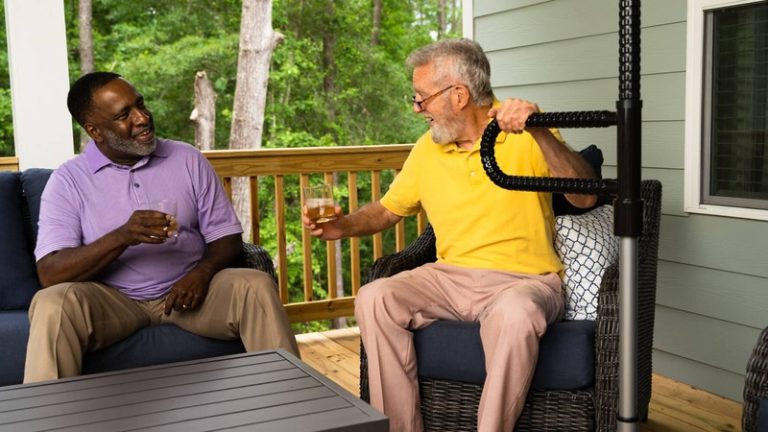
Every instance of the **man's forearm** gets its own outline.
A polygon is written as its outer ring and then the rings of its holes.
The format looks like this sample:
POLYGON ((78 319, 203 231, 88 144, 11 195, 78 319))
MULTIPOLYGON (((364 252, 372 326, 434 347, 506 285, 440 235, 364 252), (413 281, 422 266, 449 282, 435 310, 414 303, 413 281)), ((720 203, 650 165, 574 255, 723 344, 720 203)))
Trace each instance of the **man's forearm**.
POLYGON ((128 246, 114 230, 103 237, 88 245, 72 248, 66 248, 52 253, 39 260, 37 264, 37 270, 40 281, 43 288, 64 282, 73 282, 90 280, 99 273, 123 253, 128 246))
MULTIPOLYGON (((534 138, 539 145, 550 170, 550 174, 554 177, 591 179, 595 177, 591 167, 582 157, 556 138, 552 134, 548 129, 532 129, 531 132, 534 138)), ((597 199, 595 195, 565 194, 569 202, 575 206, 583 208, 593 206, 597 199)))
POLYGON ((223 237, 212 242, 207 245, 205 253, 201 259, 192 270, 202 271, 209 275, 209 279, 213 277, 217 272, 225 268, 233 263, 242 251, 242 242, 240 233, 223 237))
POLYGON ((345 237, 356 237, 370 235, 384 230, 394 225, 403 218, 394 214, 385 208, 381 203, 377 201, 368 204, 364 206, 357 211, 344 217, 341 223, 345 237))

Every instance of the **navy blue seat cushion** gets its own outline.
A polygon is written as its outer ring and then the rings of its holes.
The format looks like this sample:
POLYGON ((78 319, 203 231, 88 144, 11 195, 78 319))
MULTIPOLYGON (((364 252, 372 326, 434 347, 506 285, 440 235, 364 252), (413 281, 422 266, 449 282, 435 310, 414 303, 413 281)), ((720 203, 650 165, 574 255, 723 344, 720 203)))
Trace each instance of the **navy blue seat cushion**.
POLYGON ((11 310, 0 313, 0 361, 0 386, 19 384, 23 381, 24 364, 26 355, 26 349, 29 331, 29 323, 26 310, 11 310))
POLYGON ((768 432, 768 399, 762 399, 759 404, 757 422, 757 428, 758 432, 768 432))
MULTIPOLYGON (((485 360, 479 331, 480 327, 478 323, 439 320, 424 328, 413 332, 418 366, 418 375, 425 378, 440 379, 480 384, 485 380, 485 360)), ((560 321, 550 326, 540 342, 540 351, 531 389, 540 390, 572 390, 592 387, 594 383, 594 366, 595 362, 594 345, 595 321, 560 321)))
MULTIPOLYGON (((195 335, 172 325, 159 325, 142 329, 120 342, 102 350, 84 355, 83 373, 102 372, 211 357, 246 352, 239 339, 227 341, 213 339, 195 335)), ((5 311, 0 314, 0 340, 3 344, 0 353, 0 386, 19 384, 23 382, 23 375, 29 329, 27 310, 19 311, 5 311)))
POLYGON ((53 170, 41 168, 30 168, 25 170, 21 174, 21 179, 22 189, 27 201, 28 211, 27 218, 31 231, 31 244, 36 244, 38 226, 37 223, 39 218, 41 197, 46 184, 53 170))
POLYGON ((90 373, 101 372, 204 358, 245 352, 244 347, 239 339, 224 341, 196 335, 169 324, 165 324, 143 328, 120 342, 101 350, 87 354, 83 361, 83 373, 90 373))
POLYGON ((29 241, 24 216, 25 205, 22 195, 21 179, 19 173, 11 172, 0 172, 0 224, 3 234, 0 244, 0 310, 8 310, 27 309, 34 294, 40 287, 37 277, 32 245, 29 241))

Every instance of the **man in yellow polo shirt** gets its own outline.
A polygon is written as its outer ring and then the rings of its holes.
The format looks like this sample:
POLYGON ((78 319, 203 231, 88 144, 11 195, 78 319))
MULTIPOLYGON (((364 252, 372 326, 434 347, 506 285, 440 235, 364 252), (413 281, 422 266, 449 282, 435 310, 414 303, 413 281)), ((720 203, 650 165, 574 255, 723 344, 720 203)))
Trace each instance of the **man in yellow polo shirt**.
MULTIPOLYGON (((421 431, 423 426, 419 408, 417 369, 411 330, 421 328, 438 319, 480 322, 487 374, 478 414, 478 431, 511 431, 522 409, 536 363, 539 341, 548 324, 560 318, 563 311, 560 273, 563 267, 553 248, 554 219, 550 193, 509 191, 495 186, 484 173, 480 159, 480 137, 491 118, 495 117, 503 132, 498 135, 495 150, 498 165, 509 175, 593 178, 591 168, 563 142, 558 133, 544 128, 524 128, 528 116, 539 111, 537 104, 518 99, 496 100, 490 85, 490 64, 478 43, 465 39, 439 41, 412 52, 407 61, 413 69, 413 111, 426 119, 430 130, 417 141, 402 169, 383 198, 343 217, 338 207, 336 220, 318 225, 304 216, 304 225, 317 237, 327 240, 372 234, 424 209, 436 235, 437 262, 362 286, 355 303, 355 312, 367 353, 371 404, 389 416, 391 432, 421 431)), ((595 196, 565 195, 577 207, 590 207, 597 201, 595 196)))

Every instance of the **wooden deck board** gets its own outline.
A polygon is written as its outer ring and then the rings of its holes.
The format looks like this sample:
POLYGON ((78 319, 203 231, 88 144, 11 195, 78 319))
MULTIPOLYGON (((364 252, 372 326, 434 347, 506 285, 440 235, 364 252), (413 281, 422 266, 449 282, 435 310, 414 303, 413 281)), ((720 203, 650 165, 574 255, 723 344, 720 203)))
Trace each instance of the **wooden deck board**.
MULTIPOLYGON (((641 432, 700 432, 741 431, 741 420, 742 404, 737 402, 711 394, 683 383, 677 382, 664 376, 653 374, 653 391, 648 422, 640 426, 641 432)), ((321 333, 312 333, 297 335, 302 360, 353 394, 359 395, 359 328, 350 328, 333 330, 321 333)))

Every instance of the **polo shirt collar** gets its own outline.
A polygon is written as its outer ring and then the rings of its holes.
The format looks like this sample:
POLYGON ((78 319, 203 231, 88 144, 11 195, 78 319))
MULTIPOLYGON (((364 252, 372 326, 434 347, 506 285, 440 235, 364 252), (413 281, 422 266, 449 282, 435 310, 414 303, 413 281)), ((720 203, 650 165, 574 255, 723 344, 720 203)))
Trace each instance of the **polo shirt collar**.
MULTIPOLYGON (((88 142, 84 153, 89 167, 92 173, 94 174, 106 166, 113 165, 117 167, 125 167, 120 165, 115 164, 103 154, 92 139, 88 142)), ((145 156, 130 168, 134 169, 146 165, 151 157, 167 158, 169 156, 170 150, 163 140, 157 139, 156 149, 152 154, 145 156)))
MULTIPOLYGON (((460 149, 456 143, 448 143, 450 144, 441 145, 440 150, 445 153, 457 151, 460 149)), ((496 138, 495 142, 497 145, 502 144, 506 141, 507 133, 503 131, 500 131, 496 138)), ((482 135, 474 144, 471 151, 479 150, 482 137, 482 135)), ((492 106, 494 108, 498 108, 501 106, 501 102, 498 99, 494 98, 492 106)), ((489 123, 494 119, 489 118, 487 123, 489 123)))

